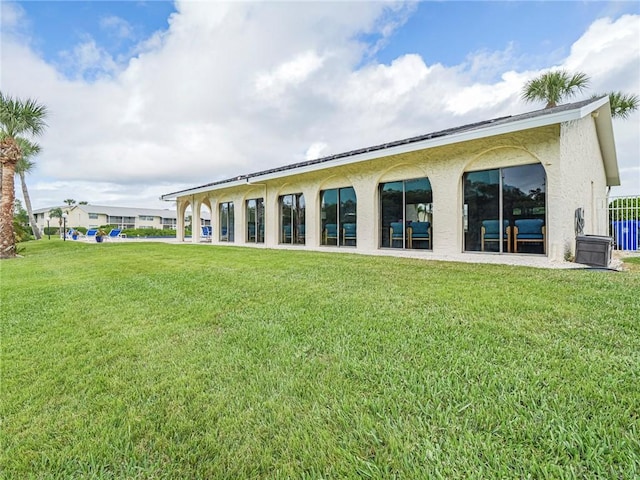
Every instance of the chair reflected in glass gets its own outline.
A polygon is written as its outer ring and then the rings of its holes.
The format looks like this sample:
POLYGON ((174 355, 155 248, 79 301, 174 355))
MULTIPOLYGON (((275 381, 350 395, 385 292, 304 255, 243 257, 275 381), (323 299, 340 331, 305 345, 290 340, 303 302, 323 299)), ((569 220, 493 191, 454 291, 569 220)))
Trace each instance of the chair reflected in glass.
POLYGON ((356 245, 356 223, 344 223, 342 230, 342 245, 356 245))
POLYGON ((394 246, 394 241, 400 241, 400 248, 404 248, 404 222, 390 222, 390 229, 389 246, 392 247, 394 246))
MULTIPOLYGON (((484 251, 487 246, 487 243, 491 243, 500 242, 500 220, 483 220, 481 228, 481 250, 484 251)), ((506 251, 510 253, 511 237, 511 230, 508 220, 504 220, 502 226, 502 241, 506 243, 506 251)))
POLYGON ((426 243, 426 249, 431 249, 431 226, 430 222, 425 221, 421 222, 413 222, 407 227, 408 239, 408 248, 414 248, 414 243, 416 243, 415 248, 421 248, 421 242, 426 243))
POLYGON ((338 237, 338 233, 337 224, 326 224, 323 231, 323 245, 337 245, 338 237))
POLYGON ((546 233, 543 219, 519 219, 514 222, 513 236, 514 238, 514 253, 518 253, 519 244, 528 243, 537 243, 542 245, 542 253, 546 254, 546 233))

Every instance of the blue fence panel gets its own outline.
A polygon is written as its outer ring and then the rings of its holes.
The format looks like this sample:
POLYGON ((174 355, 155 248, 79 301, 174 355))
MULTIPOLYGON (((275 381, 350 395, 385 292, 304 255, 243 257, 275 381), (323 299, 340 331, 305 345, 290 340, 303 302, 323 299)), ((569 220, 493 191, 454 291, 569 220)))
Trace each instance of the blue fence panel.
POLYGON ((638 250, 640 230, 640 220, 621 220, 619 221, 613 221, 613 227, 616 247, 621 250, 634 251, 638 250))

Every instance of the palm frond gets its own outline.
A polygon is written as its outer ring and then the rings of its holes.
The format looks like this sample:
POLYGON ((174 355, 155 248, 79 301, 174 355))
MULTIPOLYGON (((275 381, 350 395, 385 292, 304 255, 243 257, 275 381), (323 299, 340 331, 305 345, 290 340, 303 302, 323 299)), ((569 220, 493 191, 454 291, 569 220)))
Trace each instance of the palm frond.
POLYGON ((15 137, 25 134, 30 134, 36 136, 41 134, 46 126, 46 124, 44 120, 47 114, 47 109, 44 105, 38 104, 34 99, 28 99, 24 101, 5 95, 0 92, 0 130, 4 136, 15 137))
POLYGON ((590 80, 588 76, 582 72, 571 75, 564 70, 553 71, 547 72, 527 82, 523 88, 522 97, 525 101, 531 102, 536 101, 547 101, 546 108, 555 107, 564 100, 573 96, 578 92, 588 87, 590 80))

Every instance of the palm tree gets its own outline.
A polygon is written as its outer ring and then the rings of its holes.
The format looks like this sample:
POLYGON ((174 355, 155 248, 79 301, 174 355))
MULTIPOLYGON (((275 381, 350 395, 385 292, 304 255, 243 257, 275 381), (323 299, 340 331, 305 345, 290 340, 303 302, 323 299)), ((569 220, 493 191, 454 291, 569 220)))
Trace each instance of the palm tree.
POLYGON ((16 138, 22 151, 22 156, 16 165, 15 171, 20 176, 23 195, 24 200, 29 222, 36 240, 41 240, 41 235, 34 216, 25 178, 26 174, 31 172, 36 163, 30 160, 31 157, 40 153, 41 149, 39 145, 22 138, 16 138))
POLYGON ((75 204, 77 200, 69 198, 62 201, 65 203, 69 206, 71 206, 75 204))
POLYGON ((580 72, 572 75, 563 70, 558 70, 545 73, 527 82, 523 88, 522 97, 525 101, 531 102, 538 101, 547 101, 546 108, 551 108, 556 106, 564 100, 573 97, 576 93, 581 91, 588 86, 590 79, 586 74, 580 72))
POLYGON ((23 154, 17 141, 18 137, 25 134, 38 135, 42 133, 46 125, 44 119, 47 113, 46 107, 30 99, 23 101, 5 95, 0 92, 0 163, 2 167, 2 188, 0 210, 0 258, 11 258, 16 256, 16 241, 13 223, 15 194, 14 178, 16 165, 23 154))
POLYGON ((62 228, 64 211, 61 209, 63 208, 58 207, 51 209, 49 212, 49 216, 51 219, 56 218, 58 218, 59 228, 60 229, 62 228))
MULTIPOLYGON (((637 95, 629 94, 625 94, 621 92, 610 92, 608 93, 611 110, 611 114, 612 118, 627 119, 631 112, 637 110, 640 104, 640 100, 637 95)), ((605 95, 598 95, 595 97, 600 97, 605 95)))

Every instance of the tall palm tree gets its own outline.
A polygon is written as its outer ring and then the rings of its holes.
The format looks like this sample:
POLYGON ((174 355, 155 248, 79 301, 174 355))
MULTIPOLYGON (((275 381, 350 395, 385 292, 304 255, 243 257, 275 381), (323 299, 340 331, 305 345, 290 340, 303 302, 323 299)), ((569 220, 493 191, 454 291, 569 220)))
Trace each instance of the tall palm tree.
POLYGON ((27 134, 36 136, 42 133, 46 125, 44 119, 47 113, 46 107, 29 98, 25 101, 6 96, 0 91, 0 163, 2 167, 2 186, 0 210, 0 258, 11 258, 16 256, 16 242, 13 224, 15 193, 14 179, 15 175, 15 167, 22 155, 21 149, 17 141, 17 137, 27 134))
POLYGON ((20 177, 23 196, 28 217, 35 239, 40 241, 41 237, 41 234, 36 222, 32 207, 30 198, 25 178, 27 173, 31 171, 35 165, 35 162, 30 158, 40 153, 41 149, 39 145, 23 138, 19 137, 17 140, 22 151, 22 156, 16 165, 15 171, 20 177))
POLYGON ((527 82, 523 88, 522 93, 522 98, 527 102, 542 101, 548 102, 545 108, 551 108, 556 106, 564 100, 572 97, 577 93, 588 87, 590 80, 586 74, 579 72, 572 75, 563 70, 559 70, 545 73, 527 82))

